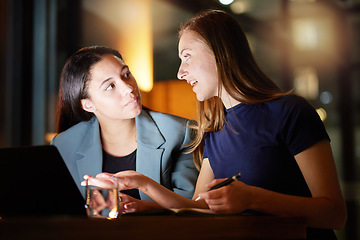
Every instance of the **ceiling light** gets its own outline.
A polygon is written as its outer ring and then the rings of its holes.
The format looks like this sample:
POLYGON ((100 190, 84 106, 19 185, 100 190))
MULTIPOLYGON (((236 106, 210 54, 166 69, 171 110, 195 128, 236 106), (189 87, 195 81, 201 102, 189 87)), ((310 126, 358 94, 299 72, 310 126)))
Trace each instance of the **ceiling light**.
POLYGON ((230 4, 235 0, 219 0, 220 3, 224 5, 228 5, 230 4))

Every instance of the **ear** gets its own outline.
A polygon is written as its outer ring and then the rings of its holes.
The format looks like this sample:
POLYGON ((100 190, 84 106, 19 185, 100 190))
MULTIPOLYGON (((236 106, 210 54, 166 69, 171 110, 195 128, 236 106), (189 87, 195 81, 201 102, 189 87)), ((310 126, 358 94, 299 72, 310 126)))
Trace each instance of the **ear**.
POLYGON ((88 112, 94 112, 95 110, 95 108, 92 103, 90 99, 81 99, 81 105, 83 109, 84 110, 88 112))

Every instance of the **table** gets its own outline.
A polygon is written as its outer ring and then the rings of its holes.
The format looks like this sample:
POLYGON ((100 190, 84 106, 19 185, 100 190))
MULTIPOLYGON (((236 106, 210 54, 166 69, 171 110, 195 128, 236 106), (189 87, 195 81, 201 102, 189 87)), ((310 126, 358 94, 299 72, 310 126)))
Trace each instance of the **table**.
POLYGON ((88 240, 93 239, 130 239, 134 240, 139 239, 187 239, 205 240, 248 239, 272 239, 276 240, 287 239, 306 239, 306 222, 304 218, 291 218, 267 216, 133 216, 131 217, 124 217, 114 220, 79 218, 31 218, 9 219, 0 221, 0 240, 34 239, 41 240, 73 239, 80 240, 84 239, 88 240))

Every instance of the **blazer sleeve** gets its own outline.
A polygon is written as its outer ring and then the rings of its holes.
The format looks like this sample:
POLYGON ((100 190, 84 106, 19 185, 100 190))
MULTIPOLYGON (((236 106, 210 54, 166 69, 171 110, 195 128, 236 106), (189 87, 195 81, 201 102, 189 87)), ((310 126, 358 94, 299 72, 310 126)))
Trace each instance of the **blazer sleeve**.
POLYGON ((196 121, 191 120, 170 114, 153 111, 144 111, 138 119, 138 139, 143 145, 149 146, 148 155, 156 149, 162 151, 159 161, 159 166, 155 157, 151 157, 150 159, 144 160, 146 157, 139 158, 139 168, 140 172, 150 177, 172 191, 187 198, 191 199, 193 196, 197 179, 199 173, 194 164, 192 153, 187 153, 188 149, 187 146, 192 140, 195 135, 193 130, 188 126, 196 124, 196 121), (158 180, 157 172, 161 173, 158 180), (149 166, 149 161, 152 161, 151 166, 149 166), (160 169, 155 169, 157 167, 160 169))
POLYGON ((174 192, 187 198, 191 199, 193 196, 197 179, 199 173, 194 164, 193 159, 192 153, 187 153, 188 150, 187 145, 191 142, 194 135, 194 131, 188 125, 194 125, 195 121, 188 120, 186 124, 184 137, 179 149, 174 155, 172 159, 173 159, 173 166, 171 176, 171 184, 174 192))

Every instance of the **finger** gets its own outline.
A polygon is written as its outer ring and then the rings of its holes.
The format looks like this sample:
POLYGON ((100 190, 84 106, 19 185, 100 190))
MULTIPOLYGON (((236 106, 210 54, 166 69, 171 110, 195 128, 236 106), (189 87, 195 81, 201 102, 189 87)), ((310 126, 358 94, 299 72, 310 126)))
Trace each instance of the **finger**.
POLYGON ((209 189, 222 182, 227 179, 224 178, 222 179, 215 179, 213 180, 207 184, 206 185, 207 189, 208 187, 209 189))
POLYGON ((127 170, 125 171, 121 171, 117 173, 114 174, 115 177, 124 177, 133 175, 137 173, 136 171, 131 170, 127 170))
POLYGON ((130 196, 126 194, 124 194, 120 192, 119 193, 119 197, 121 201, 121 202, 126 203, 133 202, 134 200, 135 199, 130 196))
POLYGON ((204 199, 206 203, 212 211, 217 212, 224 212, 228 205, 226 196, 223 195, 222 191, 217 191, 214 193, 209 193, 207 197, 205 198, 204 199))
POLYGON ((84 175, 83 177, 85 180, 89 178, 90 177, 92 176, 89 175, 84 175))
POLYGON ((218 213, 231 213, 231 211, 229 211, 226 207, 226 205, 222 204, 220 205, 209 205, 209 209, 213 212, 218 213))
POLYGON ((104 179, 108 179, 112 177, 114 174, 107 173, 103 172, 104 173, 100 173, 96 175, 96 178, 104 179))
POLYGON ((81 182, 81 186, 86 186, 86 180, 92 176, 89 175, 85 175, 84 174, 83 179, 85 179, 85 180, 81 182))
POLYGON ((85 182, 85 185, 82 186, 86 186, 86 181, 87 183, 87 185, 91 185, 106 188, 113 188, 115 184, 111 179, 102 179, 91 177, 90 177, 81 183, 85 182))
POLYGON ((104 199, 100 192, 96 190, 92 192, 90 198, 90 205, 91 207, 96 209, 97 211, 101 211, 103 209, 107 206, 107 204, 104 199))
POLYGON ((81 182, 81 186, 86 186, 86 180, 85 180, 81 182))
POLYGON ((205 192, 199 194, 200 199, 208 200, 209 199, 216 199, 221 197, 222 195, 222 190, 224 189, 217 189, 213 190, 205 192))
POLYGON ((136 212, 137 210, 137 203, 133 202, 129 203, 128 203, 124 205, 124 209, 126 213, 136 212))
POLYGON ((205 199, 205 203, 206 202, 208 206, 219 206, 224 204, 224 202, 222 198, 217 198, 213 199, 209 198, 211 199, 205 199))
MULTIPOLYGON (((97 175, 96 174, 96 178, 103 179, 110 178, 111 176, 111 174, 105 173, 101 173, 97 175)), ((86 186, 86 180, 91 179, 89 178, 94 178, 92 177, 91 176, 86 174, 86 175, 83 176, 83 180, 84 178, 85 180, 81 182, 81 186, 86 186)), ((90 183, 93 181, 91 180, 88 182, 90 183)))

